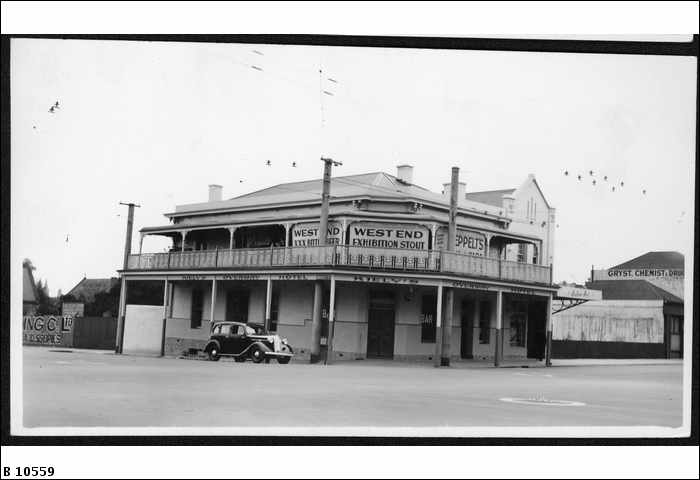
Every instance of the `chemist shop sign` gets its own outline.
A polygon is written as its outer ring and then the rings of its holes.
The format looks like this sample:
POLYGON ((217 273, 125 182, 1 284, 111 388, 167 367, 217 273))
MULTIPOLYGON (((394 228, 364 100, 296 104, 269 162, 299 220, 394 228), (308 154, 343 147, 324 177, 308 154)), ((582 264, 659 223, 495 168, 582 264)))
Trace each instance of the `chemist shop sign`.
POLYGON ((684 275, 684 269, 610 269, 608 270, 595 270, 593 274, 593 280, 612 280, 665 279, 683 279, 684 275))
POLYGON ((38 345, 63 346, 70 345, 72 340, 73 326, 73 317, 69 316, 25 316, 23 320, 23 344, 28 345, 38 345))
MULTIPOLYGON (((456 234, 455 249, 456 252, 469 255, 482 257, 486 255, 486 236, 480 233, 457 228, 456 234)), ((440 227, 436 234, 436 250, 446 250, 447 244, 447 236, 448 230, 444 227, 440 227)))
POLYGON ((399 224, 364 222, 355 223, 350 226, 349 243, 352 246, 375 248, 390 248, 420 250, 428 250, 428 244, 429 232, 427 228, 419 225, 399 224))
MULTIPOLYGON (((292 246, 314 246, 319 244, 319 230, 320 226, 319 222, 313 222, 309 223, 302 223, 294 225, 292 231, 292 246)), ((338 222, 328 222, 327 244, 339 244, 341 239, 342 227, 338 222)))

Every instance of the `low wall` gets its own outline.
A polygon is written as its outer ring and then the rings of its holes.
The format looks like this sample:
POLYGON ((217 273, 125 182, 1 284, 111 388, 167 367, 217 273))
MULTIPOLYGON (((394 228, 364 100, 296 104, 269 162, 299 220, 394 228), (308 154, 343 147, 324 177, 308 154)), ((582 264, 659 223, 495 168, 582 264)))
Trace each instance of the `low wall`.
POLYGON ((666 358, 666 351, 664 343, 613 342, 579 341, 570 341, 552 340, 552 357, 561 359, 576 358, 666 358))
POLYGON ((160 355, 161 348, 163 321, 163 306, 135 305, 126 305, 124 329, 123 348, 123 354, 149 355, 160 355))

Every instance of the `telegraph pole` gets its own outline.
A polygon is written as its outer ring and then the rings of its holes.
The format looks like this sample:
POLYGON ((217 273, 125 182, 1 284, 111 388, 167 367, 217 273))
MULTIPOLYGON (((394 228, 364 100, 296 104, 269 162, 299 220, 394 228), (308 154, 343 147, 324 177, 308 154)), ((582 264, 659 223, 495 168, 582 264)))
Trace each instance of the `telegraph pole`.
POLYGON ((125 245, 124 252, 123 269, 128 269, 128 257, 131 253, 132 235, 133 228, 134 208, 136 207, 140 207, 140 205, 132 203, 119 202, 120 205, 125 205, 129 207, 128 212, 125 245))
MULTIPOLYGON (((442 331, 442 342, 440 366, 450 366, 450 345, 452 329, 454 306, 454 288, 450 287, 446 289, 445 308, 445 316, 444 325, 442 331)), ((459 191, 459 167, 452 167, 450 204, 447 245, 447 252, 454 252, 456 244, 456 227, 457 211, 459 199, 458 195, 459 191)))
MULTIPOLYGON (((324 170, 322 188, 321 211, 318 238, 320 247, 326 246, 327 240, 328 223, 330 192, 331 171, 333 166, 339 166, 343 164, 330 158, 321 157, 321 161, 324 162, 324 170)), ((312 330, 310 360, 311 363, 316 363, 320 361, 320 344, 322 324, 321 312, 322 308, 323 286, 323 281, 317 280, 314 284, 314 297, 312 319, 312 330)), ((329 326, 329 344, 331 339, 330 324, 329 326)), ((332 304, 329 308, 333 308, 332 304)))
MULTIPOLYGON (((119 312, 117 327, 116 338, 115 353, 122 353, 124 331, 126 300, 126 279, 122 273, 120 293, 119 312)), ((131 251, 133 224, 134 210, 135 207, 141 207, 138 204, 132 203, 119 202, 119 204, 128 206, 128 212, 126 234, 123 264, 123 270, 128 269, 128 259, 131 251)))

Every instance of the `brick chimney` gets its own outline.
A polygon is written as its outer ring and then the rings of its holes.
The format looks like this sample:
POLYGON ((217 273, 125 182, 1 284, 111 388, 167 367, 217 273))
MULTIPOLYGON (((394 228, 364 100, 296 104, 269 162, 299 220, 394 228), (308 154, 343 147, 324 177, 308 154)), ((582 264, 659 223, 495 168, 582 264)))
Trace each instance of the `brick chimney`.
POLYGON ((220 185, 214 184, 210 184, 209 187, 208 194, 209 192, 208 198, 209 196, 208 201, 210 202, 214 202, 221 201, 222 199, 222 193, 223 187, 220 185))
POLYGON ((401 181, 408 184, 412 184, 413 180, 413 166, 407 164, 397 165, 397 178, 401 181))
MULTIPOLYGON (((458 203, 466 199, 466 182, 459 182, 458 191, 458 203)), ((451 194, 451 183, 443 183, 443 196, 449 201, 451 194)))

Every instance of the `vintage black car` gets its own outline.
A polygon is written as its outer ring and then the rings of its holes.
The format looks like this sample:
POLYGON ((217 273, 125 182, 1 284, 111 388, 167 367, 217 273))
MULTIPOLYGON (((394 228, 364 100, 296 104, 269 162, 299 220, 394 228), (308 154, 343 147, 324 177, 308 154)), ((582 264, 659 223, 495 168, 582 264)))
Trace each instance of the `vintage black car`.
POLYGON ((280 364, 288 364, 293 355, 293 349, 287 342, 278 335, 267 332, 262 325, 226 321, 224 322, 214 322, 209 340, 204 350, 210 360, 217 361, 223 356, 233 357, 238 362, 243 362, 250 357, 256 364, 264 361, 268 362, 275 357, 280 364))

